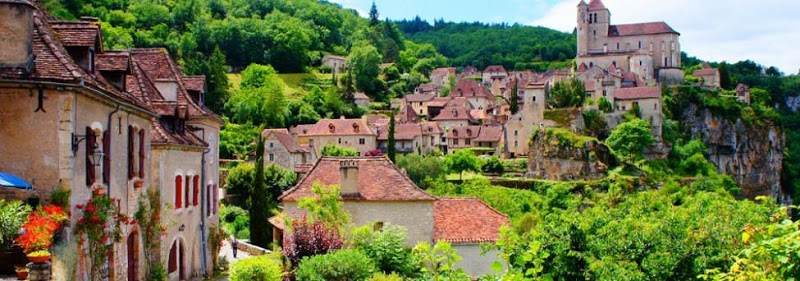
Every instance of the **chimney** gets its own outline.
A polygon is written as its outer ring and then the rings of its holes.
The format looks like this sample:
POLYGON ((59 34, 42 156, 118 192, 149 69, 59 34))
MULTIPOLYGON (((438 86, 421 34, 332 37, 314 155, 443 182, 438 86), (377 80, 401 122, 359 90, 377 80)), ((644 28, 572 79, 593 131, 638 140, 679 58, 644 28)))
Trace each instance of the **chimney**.
POLYGON ((340 193, 343 198, 349 197, 353 197, 358 196, 359 192, 358 177, 358 161, 345 159, 339 162, 340 168, 340 193))
POLYGON ((0 49, 0 68, 24 69, 27 73, 33 69, 33 16, 34 6, 27 1, 0 1, 0 18, 3 22, 0 26, 0 42, 2 42, 0 49))

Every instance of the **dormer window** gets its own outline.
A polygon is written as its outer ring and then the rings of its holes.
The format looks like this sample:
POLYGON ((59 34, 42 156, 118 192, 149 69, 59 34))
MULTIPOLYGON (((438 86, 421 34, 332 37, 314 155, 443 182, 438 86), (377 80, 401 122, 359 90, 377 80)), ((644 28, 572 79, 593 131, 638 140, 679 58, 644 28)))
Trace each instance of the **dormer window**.
POLYGON ((335 126, 333 124, 329 124, 329 132, 331 133, 335 133, 335 126))
POLYGON ((457 109, 452 109, 452 113, 454 117, 457 117, 458 116, 458 112, 457 109))
POLYGON ((353 129, 355 133, 359 133, 360 129, 358 125, 359 124, 353 123, 353 129))

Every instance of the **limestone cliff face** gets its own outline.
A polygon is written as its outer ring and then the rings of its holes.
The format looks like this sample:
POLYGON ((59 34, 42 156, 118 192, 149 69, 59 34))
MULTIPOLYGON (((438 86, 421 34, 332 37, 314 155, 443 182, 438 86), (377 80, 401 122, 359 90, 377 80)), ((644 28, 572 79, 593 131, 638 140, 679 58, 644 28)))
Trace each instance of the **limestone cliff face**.
POLYGON ((783 167, 783 152, 785 145, 785 137, 783 131, 774 125, 768 125, 762 126, 745 124, 741 118, 733 121, 717 116, 707 109, 698 109, 697 105, 691 104, 684 111, 679 121, 683 127, 692 138, 701 138, 708 148, 708 159, 716 165, 718 172, 728 174, 742 186, 743 196, 752 198, 761 195, 767 195, 780 200, 786 200, 780 185, 780 178, 783 167))
POLYGON ((613 161, 609 149, 604 145, 593 139, 575 135, 564 129, 558 129, 561 131, 538 131, 532 138, 528 155, 528 170, 527 177, 551 180, 577 180, 602 178, 608 165, 609 161, 613 161))

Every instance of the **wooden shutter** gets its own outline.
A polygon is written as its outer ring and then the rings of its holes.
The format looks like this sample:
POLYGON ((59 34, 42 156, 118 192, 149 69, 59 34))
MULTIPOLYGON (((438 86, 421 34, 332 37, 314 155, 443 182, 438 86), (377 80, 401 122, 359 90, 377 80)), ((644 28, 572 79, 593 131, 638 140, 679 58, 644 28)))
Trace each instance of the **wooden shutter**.
POLYGON ((91 186, 95 181, 95 171, 94 166, 92 162, 92 154, 94 149, 96 145, 96 138, 94 132, 90 127, 86 127, 86 133, 85 142, 86 146, 85 153, 86 175, 86 182, 87 186, 91 186))
POLYGON ((175 179, 175 209, 180 209, 182 206, 182 192, 181 194, 182 186, 182 176, 178 175, 175 179))
POLYGON ((106 130, 103 134, 103 150, 104 154, 103 159, 103 168, 102 172, 103 180, 103 184, 110 185, 111 160, 111 130, 106 130))
POLYGON ((145 130, 141 129, 139 132, 139 177, 144 180, 145 174, 145 159, 146 155, 145 146, 145 130))
POLYGON ((127 145, 128 151, 128 180, 133 179, 134 175, 134 130, 132 126, 128 126, 128 147, 127 145))
POLYGON ((198 206, 199 204, 199 176, 195 175, 193 178, 193 204, 194 206, 198 206))

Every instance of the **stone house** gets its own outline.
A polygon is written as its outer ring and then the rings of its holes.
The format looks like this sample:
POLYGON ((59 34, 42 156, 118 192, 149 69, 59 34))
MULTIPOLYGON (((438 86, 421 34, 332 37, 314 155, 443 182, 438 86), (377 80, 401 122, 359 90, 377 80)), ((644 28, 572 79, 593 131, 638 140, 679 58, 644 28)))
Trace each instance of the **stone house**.
POLYGON ((482 86, 477 81, 470 79, 463 79, 458 82, 455 88, 451 90, 450 97, 455 98, 466 98, 474 109, 488 109, 495 101, 495 96, 489 90, 482 86))
POLYGON ((265 155, 264 164, 275 164, 284 168, 296 171, 305 169, 309 164, 316 162, 316 156, 310 148, 297 145, 294 138, 288 129, 266 129, 261 133, 264 139, 265 151, 265 155))
POLYGON ((743 103, 750 104, 751 102, 751 96, 749 90, 749 86, 741 83, 739 83, 735 89, 737 100, 743 103))
POLYGON ((161 242, 161 255, 170 280, 183 280, 205 275, 212 262, 206 239, 210 226, 218 225, 216 201, 219 197, 218 148, 219 132, 224 120, 201 104, 205 87, 205 77, 185 77, 165 49, 130 49, 132 75, 127 76, 127 90, 159 115, 151 121, 154 133, 150 135, 151 146, 151 185, 161 187, 161 202, 173 208, 163 215, 165 221, 175 221, 180 223, 167 224, 166 233, 161 242))
MULTIPOLYGON (((315 196, 312 191, 312 184, 339 185, 344 208, 350 213, 352 223, 359 226, 369 224, 379 227, 390 225, 398 225, 407 229, 406 245, 412 246, 420 242, 434 242, 440 240, 451 242, 464 259, 457 265, 473 276, 478 276, 490 272, 491 264, 498 259, 495 252, 491 252, 484 256, 480 255, 479 243, 493 243, 499 239, 499 228, 509 223, 508 218, 475 199, 440 199, 428 194, 420 189, 393 164, 384 157, 336 158, 323 157, 297 185, 283 194, 280 198, 285 214, 295 218, 302 216, 303 212, 297 206, 297 201, 302 198, 315 196)), ((277 228, 283 229, 283 225, 276 225, 277 228)))
POLYGON ((361 92, 356 92, 353 97, 354 99, 354 103, 359 106, 365 107, 369 107, 370 105, 370 100, 369 98, 365 93, 361 92))
POLYGON ((501 65, 489 65, 482 73, 482 84, 491 86, 496 85, 505 84, 509 75, 505 68, 501 65))
POLYGON ((704 62, 700 69, 693 71, 692 75, 701 79, 701 86, 709 88, 716 89, 721 87, 720 81, 721 82, 720 74, 718 69, 710 67, 707 63, 704 62))
POLYGON ((435 85, 436 84, 430 83, 424 83, 426 84, 421 84, 414 89, 414 94, 432 94, 436 96, 440 95, 440 89, 442 89, 443 88, 435 85))
POLYGON ((447 68, 437 68, 432 71, 429 77, 430 79, 430 84, 431 84, 439 88, 443 88, 450 83, 451 75, 454 80, 457 73, 456 72, 456 68, 452 67, 447 68))
MULTIPOLYGON (((660 87, 641 87, 621 88, 616 90, 614 104, 615 109, 620 115, 629 111, 638 105, 641 112, 641 118, 650 122, 653 134, 657 140, 661 140, 663 119, 662 110, 663 108, 661 100, 662 95, 660 87)), ((615 124, 608 124, 612 128, 616 126, 615 124)))
POLYGON ((421 118, 420 117, 414 110, 411 106, 405 105, 395 116, 395 118, 396 122, 406 124, 416 123, 420 123, 421 122, 421 118))
POLYGON ((321 60, 321 65, 326 66, 331 69, 331 72, 336 75, 345 72, 346 68, 346 57, 333 55, 329 54, 325 54, 321 60))
POLYGON ((586 90, 587 96, 596 102, 602 97, 605 98, 612 103, 614 102, 614 95, 615 89, 622 87, 623 77, 623 73, 621 69, 617 68, 613 64, 607 68, 609 69, 603 69, 597 66, 590 67, 580 70, 576 77, 579 81, 583 82, 586 90))
POLYGON ((489 148, 493 148, 494 152, 490 154, 498 155, 501 151, 504 132, 504 127, 497 125, 493 126, 487 125, 472 125, 470 126, 466 126, 453 128, 445 133, 448 145, 448 153, 452 153, 460 149, 474 148, 478 147, 489 148))
MULTIPOLYGON (((436 151, 446 151, 446 146, 442 140, 442 131, 436 122, 427 122, 423 123, 395 124, 395 148, 398 153, 418 153, 427 154, 436 151)), ((378 128, 377 146, 381 151, 386 152, 388 147, 388 140, 389 130, 388 126, 383 126, 378 128)))
POLYGON ((304 147, 309 147, 311 153, 315 155, 319 155, 323 147, 327 144, 334 144, 355 149, 361 156, 376 148, 376 139, 377 135, 369 127, 364 119, 342 119, 321 119, 316 124, 308 125, 299 125, 295 130, 298 145, 304 147))
MULTIPOLYGON (((156 115, 117 84, 112 83, 112 71, 101 66, 98 54, 103 54, 99 25, 92 21, 56 22, 38 1, 0 1, 0 121, 0 171, 16 175, 33 185, 34 190, 21 193, 2 193, 2 199, 13 200, 37 197, 47 203, 53 190, 62 189, 71 191, 69 200, 72 226, 78 220, 81 212, 74 206, 86 203, 95 189, 102 190, 115 201, 123 214, 132 216, 138 208, 138 200, 147 189, 151 188, 150 151, 151 119, 156 115)), ((140 262, 143 258, 138 225, 121 225, 122 241, 113 245, 105 275, 108 279, 117 280, 140 277, 146 266, 140 262)), ((57 250, 52 258, 52 275, 56 280, 77 279, 89 270, 89 261, 85 255, 75 255, 76 265, 72 267, 57 250)), ((87 249, 73 237, 72 227, 67 227, 56 246, 59 250, 81 252, 87 249)), ((124 74, 129 70, 123 65, 114 71, 124 74)))
POLYGON ((477 120, 470 114, 470 109, 466 105, 450 104, 443 108, 439 114, 431 120, 437 122, 445 131, 449 131, 450 129, 465 126, 478 124, 477 120))
POLYGON ((506 151, 512 157, 524 155, 528 154, 529 147, 528 142, 531 136, 533 129, 542 127, 542 123, 544 120, 544 112, 546 108, 545 91, 546 85, 543 83, 533 83, 527 85, 524 90, 525 101, 518 112, 510 117, 508 121, 505 125, 505 131, 507 136, 506 151))
POLYGON ((588 4, 582 0, 577 7, 577 44, 578 48, 577 65, 585 64, 589 67, 598 66, 603 69, 607 69, 610 65, 614 64, 625 71, 633 72, 646 81, 656 80, 671 83, 682 82, 681 57, 680 34, 664 22, 655 22, 611 25, 611 13, 601 0, 591 0, 588 4))
POLYGON ((427 110, 427 120, 432 120, 440 114, 443 109, 451 99, 450 97, 434 97, 433 99, 425 103, 425 110, 427 110))
POLYGON ((404 97, 405 105, 408 106, 410 105, 417 114, 421 116, 426 116, 430 117, 428 110, 429 103, 434 100, 437 96, 436 94, 430 93, 419 94, 415 93, 416 94, 409 94, 404 97))

